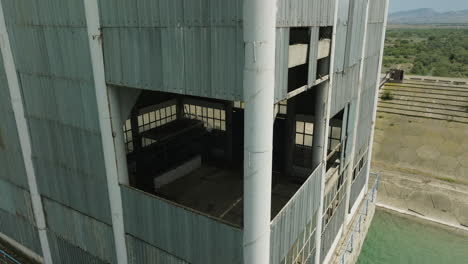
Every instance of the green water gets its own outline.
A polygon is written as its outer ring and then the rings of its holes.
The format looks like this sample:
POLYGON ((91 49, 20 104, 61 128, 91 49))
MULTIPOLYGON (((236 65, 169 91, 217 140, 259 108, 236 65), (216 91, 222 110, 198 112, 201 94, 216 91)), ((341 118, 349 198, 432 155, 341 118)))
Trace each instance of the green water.
POLYGON ((458 231, 440 226, 414 218, 411 218, 397 214, 381 210, 377 210, 367 236, 357 264, 404 264, 408 263, 415 264, 433 264, 437 263, 458 264, 468 264, 468 235, 466 232, 458 231))

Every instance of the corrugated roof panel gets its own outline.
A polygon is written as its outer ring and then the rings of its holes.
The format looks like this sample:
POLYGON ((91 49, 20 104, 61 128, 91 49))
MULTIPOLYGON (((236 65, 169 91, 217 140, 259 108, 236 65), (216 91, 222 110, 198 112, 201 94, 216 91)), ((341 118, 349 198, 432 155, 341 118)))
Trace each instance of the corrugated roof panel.
POLYGON ((187 209, 175 205, 148 194, 126 186, 121 186, 124 212, 125 229, 127 233, 139 238, 154 246, 194 264, 242 263, 242 249, 243 231, 202 215, 197 214, 187 209))

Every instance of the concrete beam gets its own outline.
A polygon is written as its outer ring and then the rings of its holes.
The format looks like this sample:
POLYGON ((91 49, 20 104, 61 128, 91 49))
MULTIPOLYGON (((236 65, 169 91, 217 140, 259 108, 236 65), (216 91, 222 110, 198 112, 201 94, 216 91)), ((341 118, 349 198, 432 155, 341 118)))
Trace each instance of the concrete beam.
POLYGON ((318 51, 317 60, 319 60, 323 58, 329 57, 330 55, 331 43, 331 39, 323 39, 318 41, 318 51))
POLYGON ((114 144, 108 96, 108 88, 106 84, 105 77, 104 63, 102 45, 102 35, 100 21, 98 0, 83 0, 84 4, 90 53, 94 80, 94 85, 96 94, 99 122, 103 150, 108 192, 110 206, 117 264, 128 264, 126 242, 124 228, 123 209, 121 193, 119 184, 116 151, 114 144))
POLYGON ((308 49, 309 45, 305 44, 297 44, 293 45, 290 45, 289 48, 288 64, 288 68, 292 68, 301 65, 306 64, 307 62, 308 49))

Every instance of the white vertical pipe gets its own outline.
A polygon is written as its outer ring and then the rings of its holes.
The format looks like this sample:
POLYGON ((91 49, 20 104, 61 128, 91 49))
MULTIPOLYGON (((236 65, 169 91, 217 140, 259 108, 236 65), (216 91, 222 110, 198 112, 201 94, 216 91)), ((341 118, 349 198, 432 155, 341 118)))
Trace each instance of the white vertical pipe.
POLYGON ((125 121, 122 119, 121 110, 121 106, 119 92, 120 88, 114 87, 108 87, 108 92, 109 106, 111 114, 112 134, 114 139, 114 143, 116 155, 116 160, 118 173, 119 183, 122 184, 129 185, 129 181, 127 161, 126 152, 125 141, 123 131, 123 125, 125 121))
POLYGON ((335 51, 336 47, 336 40, 338 17, 339 0, 335 0, 334 21, 333 25, 332 42, 330 58, 329 82, 326 88, 326 95, 327 99, 326 103, 325 120, 326 125, 325 128, 325 138, 324 149, 322 157, 322 174, 321 181, 320 198, 317 216, 316 239, 316 246, 315 263, 320 263, 321 253, 321 246, 322 224, 323 224, 322 220, 324 205, 325 177, 326 173, 327 155, 328 144, 329 124, 331 108, 332 91, 334 76, 335 51))
POLYGON ((388 17, 389 0, 385 0, 385 9, 383 26, 381 44, 381 48, 379 57, 379 61, 377 75, 377 81, 374 100, 374 105, 371 129, 371 134, 369 144, 369 148, 367 162, 367 170, 368 174, 366 176, 366 181, 365 185, 368 189, 368 184, 370 171, 370 167, 372 158, 373 145, 374 141, 374 135, 376 119, 378 99, 379 98, 380 80, 381 71, 383 59, 384 46, 385 42, 386 33, 388 17))
POLYGON ((365 57, 367 45, 367 31, 368 27, 369 5, 370 7, 369 0, 367 0, 365 20, 364 29, 363 43, 361 53, 360 69, 358 83, 357 98, 355 110, 354 114, 355 118, 352 136, 353 135, 351 148, 351 160, 348 166, 348 174, 346 184, 347 191, 346 196, 346 222, 352 219, 352 215, 348 215, 349 207, 352 178, 354 169, 355 157, 356 148, 357 134, 359 122, 360 110, 361 96, 361 92, 363 88, 363 78, 365 57))
POLYGON ((124 229, 122 200, 118 178, 118 172, 116 162, 115 149, 112 134, 111 120, 109 107, 108 92, 105 80, 105 76, 102 45, 98 6, 97 0, 84 0, 85 13, 86 17, 89 43, 96 95, 102 144, 104 155, 104 161, 105 165, 108 191, 111 213, 114 238, 117 257, 117 263, 122 264, 128 263, 124 229))
POLYGON ((7 79, 10 96, 18 133, 22 155, 24 163, 32 203, 32 207, 38 232, 44 260, 46 264, 52 263, 52 259, 46 228, 46 222, 41 197, 39 192, 34 168, 32 158, 32 151, 28 125, 25 115, 19 82, 8 35, 3 9, 2 3, 0 0, 0 33, 1 41, 0 46, 4 64, 5 71, 7 79))
POLYGON ((245 264, 269 264, 270 239, 272 164, 273 125, 274 105, 275 59, 276 29, 276 15, 277 9, 275 0, 250 0, 244 2, 243 10, 245 53, 244 78, 245 123, 244 170, 244 240, 243 244, 245 264))

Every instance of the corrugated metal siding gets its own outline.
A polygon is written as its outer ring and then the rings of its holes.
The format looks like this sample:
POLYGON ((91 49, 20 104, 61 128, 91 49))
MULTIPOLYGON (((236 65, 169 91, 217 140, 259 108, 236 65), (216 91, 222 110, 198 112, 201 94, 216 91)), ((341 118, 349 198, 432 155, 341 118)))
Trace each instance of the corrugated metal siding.
POLYGON ((243 85, 244 47, 242 29, 239 22, 242 16, 242 1, 219 1, 200 0, 194 1, 169 1, 165 0, 155 1, 117 1, 101 0, 101 17, 103 22, 104 50, 107 82, 113 84, 151 90, 208 97, 229 100, 242 100, 243 85))
POLYGON ((345 66, 349 67, 361 62, 362 51, 364 40, 364 33, 366 22, 366 15, 368 0, 351 0, 350 14, 347 39, 347 49, 346 53, 345 66))
POLYGON ((309 62, 308 85, 312 85, 317 79, 317 65, 318 49, 319 37, 320 27, 311 27, 310 32, 309 53, 309 62))
POLYGON ((139 238, 154 246, 194 264, 241 263, 243 258, 242 249, 243 234, 242 230, 227 225, 202 215, 193 212, 187 209, 177 206, 158 198, 126 186, 121 186, 123 203, 125 228, 127 233, 139 238))
POLYGON ((20 216, 14 215, 0 208, 0 232, 13 239, 24 246, 28 248, 37 254, 42 255, 38 231, 36 227, 26 219, 20 216))
POLYGON ((111 223, 103 158, 98 121, 98 117, 86 25, 83 5, 83 1, 63 0, 34 1, 20 0, 2 0, 15 62, 19 75, 25 106, 26 115, 31 133, 32 153, 40 194, 106 222, 111 223))
POLYGON ((363 189, 365 184, 368 173, 367 168, 367 161, 364 165, 363 169, 361 170, 351 186, 350 198, 349 203, 349 208, 353 207, 359 195, 363 189))
MULTIPOLYGON (((339 206, 338 206, 337 210, 328 224, 324 228, 322 233, 321 252, 320 257, 322 262, 328 253, 332 245, 338 234, 339 230, 343 224, 345 219, 346 203, 346 199, 343 198, 340 202, 339 206)), ((346 193, 342 196, 346 197, 346 193)))
MULTIPOLYGON (((54 235, 72 244, 109 263, 116 263, 116 257, 114 245, 114 240, 112 226, 103 223, 97 220, 48 199, 43 199, 44 203, 44 208, 49 230, 54 233, 54 235)), ((66 262, 62 260, 62 263, 66 262)))
POLYGON ((30 194, 28 191, 6 181, 0 180, 0 209, 2 209, 13 215, 20 216, 28 220, 31 224, 35 223, 34 215, 33 213, 30 194))
POLYGON ((350 0, 339 0, 339 5, 337 17, 336 34, 335 40, 334 67, 333 72, 341 72, 344 70, 344 66, 346 53, 346 49, 348 30, 349 11, 350 5, 350 0))
POLYGON ((384 14, 385 0, 369 1, 369 16, 367 32, 365 58, 363 68, 363 80, 361 94, 361 104, 360 106, 358 131, 356 145, 356 155, 360 156, 368 147, 371 132, 372 118, 375 109, 374 102, 378 78, 378 71, 380 60, 381 42, 382 38, 383 22, 386 14, 384 14))
POLYGON ((331 103, 331 111, 330 116, 332 117, 342 110, 346 105, 348 103, 352 100, 356 93, 358 85, 360 65, 357 64, 348 68, 347 68, 342 72, 334 73, 333 76, 332 94, 331 103))
POLYGON ((84 264, 82 263, 91 264, 103 264, 110 263, 101 260, 98 258, 90 254, 86 251, 70 243, 56 235, 52 232, 47 232, 49 244, 51 250, 52 258, 54 263, 79 264, 84 264))
POLYGON ((333 0, 277 0, 277 6, 278 10, 277 15, 277 27, 291 27, 314 26, 332 26, 334 21, 335 1, 333 0))
POLYGON ((320 165, 311 175, 294 196, 289 201, 285 207, 281 211, 273 220, 270 227, 271 228, 270 263, 274 264, 281 263, 283 259, 287 256, 293 244, 299 251, 304 245, 304 236, 307 236, 306 240, 310 234, 304 234, 304 233, 308 227, 312 230, 314 230, 316 225, 315 217, 317 212, 320 199, 320 183, 322 176, 322 165, 320 165), (308 226, 313 225, 312 228, 308 226))
POLYGON ((0 179, 2 179, 13 183, 26 189, 28 188, 27 179, 19 140, 16 125, 16 123, 12 108, 7 79, 5 73, 4 65, 2 56, 0 56, 0 133, 0 167, 2 171, 0 174, 0 179))
POLYGON ((172 264, 187 264, 189 263, 176 257, 141 240, 127 234, 126 239, 128 258, 129 264, 153 263, 172 264))

